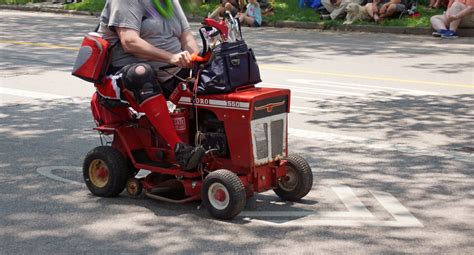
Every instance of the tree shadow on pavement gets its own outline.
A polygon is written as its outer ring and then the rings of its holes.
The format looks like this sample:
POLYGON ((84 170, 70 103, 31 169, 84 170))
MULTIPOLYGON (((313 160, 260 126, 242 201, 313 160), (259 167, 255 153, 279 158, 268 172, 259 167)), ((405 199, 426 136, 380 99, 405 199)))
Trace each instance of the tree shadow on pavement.
POLYGON ((84 186, 62 183, 41 176, 34 171, 40 166, 63 165, 81 166, 84 155, 99 143, 96 134, 90 130, 93 124, 87 103, 76 103, 65 100, 0 105, 0 139, 2 143, 0 154, 0 181, 2 185, 0 230, 2 253, 17 253, 27 250, 34 250, 36 254, 77 252, 82 253, 179 253, 183 254, 222 251, 234 253, 249 252, 261 253, 286 251, 311 252, 318 246, 318 252, 330 252, 343 249, 363 251, 369 253, 412 252, 424 252, 434 249, 441 253, 458 252, 468 254, 470 247, 472 223, 465 222, 472 210, 472 161, 460 160, 448 149, 473 145, 473 96, 469 95, 451 96, 407 96, 385 101, 358 101, 353 98, 337 98, 345 103, 315 101, 313 105, 343 114, 329 121, 320 121, 316 115, 307 119, 310 125, 340 131, 382 132, 383 136, 364 144, 321 141, 317 146, 310 146, 290 137, 290 150, 303 152, 315 172, 315 185, 333 180, 354 188, 385 191, 391 193, 419 219, 423 222, 425 228, 405 229, 378 227, 341 228, 335 227, 283 227, 250 223, 238 218, 233 221, 220 221, 210 218, 204 209, 196 210, 198 204, 172 205, 144 199, 133 199, 123 196, 107 199, 92 196, 84 186), (381 144, 396 144, 413 145, 414 149, 405 150, 400 147, 376 147, 381 144), (446 136, 442 144, 435 144, 424 135, 446 136), (442 154, 429 154, 440 149, 442 154))

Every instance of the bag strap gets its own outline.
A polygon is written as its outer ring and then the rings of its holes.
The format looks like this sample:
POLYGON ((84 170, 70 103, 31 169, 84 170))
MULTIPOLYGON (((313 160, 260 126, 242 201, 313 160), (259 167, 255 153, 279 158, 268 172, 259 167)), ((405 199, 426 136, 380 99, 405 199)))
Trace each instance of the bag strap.
POLYGON ((200 74, 202 70, 203 69, 198 69, 198 71, 196 75, 194 83, 192 92, 193 96, 193 101, 192 99, 193 103, 195 100, 194 100, 196 96, 197 92, 197 88, 200 78, 200 74))

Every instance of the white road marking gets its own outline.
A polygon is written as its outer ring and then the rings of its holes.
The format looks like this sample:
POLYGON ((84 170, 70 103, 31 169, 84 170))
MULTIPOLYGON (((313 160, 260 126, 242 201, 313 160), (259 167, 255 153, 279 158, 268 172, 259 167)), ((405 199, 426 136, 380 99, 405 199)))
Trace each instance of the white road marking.
POLYGON ((360 142, 367 142, 367 139, 362 137, 350 136, 332 133, 315 131, 306 130, 293 128, 288 128, 288 133, 290 136, 308 139, 313 139, 333 142, 340 143, 355 142, 359 143, 360 142))
POLYGON ((332 189, 350 212, 353 214, 358 215, 358 217, 365 217, 369 218, 374 217, 373 215, 359 199, 354 193, 350 187, 346 186, 335 186, 337 187, 332 187, 332 189))
POLYGON ((338 100, 334 100, 330 98, 324 98, 308 97, 297 96, 292 94, 291 97, 291 99, 300 99, 314 101, 329 101, 333 103, 346 103, 348 102, 338 100))
POLYGON ((274 83, 267 83, 263 84, 264 87, 281 88, 290 88, 293 93, 294 92, 308 94, 318 95, 339 96, 354 96, 361 97, 365 95, 366 94, 361 93, 342 91, 323 89, 312 88, 304 87, 293 86, 289 87, 289 85, 278 84, 274 83))
POLYGON ((239 217, 295 217, 316 216, 326 218, 376 218, 365 206, 353 192, 351 188, 347 186, 335 186, 331 188, 334 192, 340 199, 347 209, 347 211, 325 211, 321 212, 317 211, 242 211, 239 215, 239 217))
MULTIPOLYGON (((385 227, 395 227, 399 228, 408 227, 415 227, 419 228, 425 226, 407 210, 397 199, 387 192, 375 191, 369 190, 383 208, 393 216, 394 220, 389 220, 367 219, 367 216, 360 217, 355 215, 352 217, 343 217, 343 215, 339 215, 342 219, 333 219, 333 214, 339 212, 314 213, 312 214, 290 215, 305 218, 283 220, 279 219, 275 220, 261 219, 265 217, 274 217, 276 216, 264 211, 256 212, 254 217, 262 217, 258 219, 247 217, 243 219, 267 225, 287 227, 316 226, 327 226, 350 227, 366 227, 370 226, 385 227)), ((367 210, 365 214, 369 214, 374 218, 375 218, 361 202, 362 206, 358 205, 356 210, 367 210)), ((355 203, 356 205, 361 201, 357 199, 356 201, 349 201, 350 204, 355 203)), ((347 193, 345 199, 353 199, 352 195, 347 196, 347 193)), ((343 186, 339 186, 340 188, 349 189, 349 187, 343 186)), ((345 214, 351 214, 351 211, 350 211, 345 214)), ((337 193, 340 198, 342 196, 338 193, 337 193)))
POLYGON ((295 111, 296 108, 297 110, 298 111, 307 113, 308 111, 321 112, 330 112, 332 111, 328 109, 324 109, 313 107, 309 107, 295 106, 291 105, 290 108, 292 112, 295 111))
MULTIPOLYGON (((289 79, 286 81, 293 83, 322 86, 322 87, 341 88, 348 89, 346 88, 355 89, 369 91, 395 91, 413 95, 439 95, 439 93, 417 90, 401 88, 397 88, 382 86, 369 85, 356 83, 349 83, 339 82, 320 80, 296 79, 289 79)), ((301 88, 306 88, 305 86, 301 88)))
POLYGON ((0 87, 0 94, 10 95, 15 96, 31 98, 36 99, 42 99, 46 100, 57 99, 63 99, 70 98, 72 97, 53 94, 40 92, 36 92, 25 90, 14 89, 2 87, 0 87))
POLYGON ((292 109, 290 113, 290 114, 293 113, 305 114, 310 113, 308 111, 300 110, 294 110, 292 109))
MULTIPOLYGON (((339 185, 332 187, 333 192, 336 194, 347 209, 347 211, 331 211, 321 212, 316 209, 303 211, 242 211, 238 216, 250 221, 269 225, 282 226, 296 226, 300 227, 313 226, 331 226, 354 227, 381 226, 390 227, 423 227, 423 224, 415 217, 394 197, 388 193, 379 191, 374 191, 370 190, 371 193, 383 208, 393 216, 394 220, 389 221, 379 220, 371 213, 348 186, 339 185), (290 218, 286 220, 263 220, 264 217, 290 218), (291 219, 296 217, 300 217, 297 219, 291 219)), ((47 166, 41 167, 36 170, 39 174, 51 179, 69 184, 84 186, 84 184, 61 177, 54 174, 54 170, 78 172, 82 171, 82 167, 66 166, 47 166)))
POLYGON ((398 200, 390 194, 386 192, 377 191, 369 190, 372 194, 385 209, 390 213, 397 223, 398 225, 407 226, 412 226, 423 227, 423 224, 407 210, 404 206, 400 204, 398 200))
POLYGON ((70 184, 78 185, 83 186, 86 184, 79 182, 67 179, 64 178, 54 174, 53 173, 54 170, 59 170, 77 172, 81 172, 82 168, 81 167, 67 166, 44 166, 46 167, 41 167, 36 170, 37 172, 38 173, 48 178, 70 184))

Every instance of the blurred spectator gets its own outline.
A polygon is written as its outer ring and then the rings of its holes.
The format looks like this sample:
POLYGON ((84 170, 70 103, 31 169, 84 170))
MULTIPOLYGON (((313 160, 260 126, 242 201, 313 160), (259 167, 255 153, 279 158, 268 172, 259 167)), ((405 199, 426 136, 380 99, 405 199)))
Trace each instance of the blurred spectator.
POLYGON ((385 18, 390 17, 396 14, 400 14, 406 10, 406 1, 404 0, 375 0, 371 3, 367 3, 366 6, 365 6, 370 17, 371 17, 377 22, 385 18))
POLYGON ((246 8, 246 12, 239 15, 238 17, 241 24, 247 25, 253 27, 260 27, 262 22, 261 9, 259 3, 255 0, 248 0, 249 3, 247 4, 246 8))
POLYGON ((258 4, 259 4, 261 9, 262 15, 266 15, 272 12, 273 10, 273 6, 266 0, 257 0, 258 4))
POLYGON ((220 4, 212 13, 208 15, 208 17, 213 19, 218 20, 219 18, 224 16, 225 11, 230 11, 233 16, 234 16, 238 15, 236 14, 242 11, 242 7, 246 4, 244 4, 244 0, 220 0, 220 4))
POLYGON ((330 14, 325 14, 321 15, 322 20, 323 19, 335 19, 339 17, 344 17, 346 13, 345 11, 347 6, 350 3, 362 4, 362 0, 322 0, 321 2, 324 7, 329 13, 330 14))
POLYGON ((432 26, 435 31, 432 35, 436 37, 451 38, 456 38, 458 37, 456 33, 458 27, 474 28, 474 0, 456 0, 450 3, 446 12, 440 15, 436 15, 432 17, 430 21, 432 26))

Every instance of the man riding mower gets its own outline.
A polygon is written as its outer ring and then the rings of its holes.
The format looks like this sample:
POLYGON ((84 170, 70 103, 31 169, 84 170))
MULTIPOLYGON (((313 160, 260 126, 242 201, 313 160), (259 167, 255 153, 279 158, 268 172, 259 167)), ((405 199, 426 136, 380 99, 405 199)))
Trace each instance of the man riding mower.
POLYGON ((163 15, 159 8, 149 8, 148 1, 108 0, 101 17, 100 35, 93 33, 85 37, 74 69, 73 74, 96 84, 97 91, 92 97, 91 108, 103 145, 90 150, 84 161, 83 174, 88 188, 95 195, 106 197, 117 196, 125 187, 131 196, 139 196, 143 191, 147 197, 179 204, 200 199, 213 217, 230 220, 243 210, 247 198, 255 192, 264 192, 272 188, 281 199, 295 201, 308 194, 312 187, 313 180, 311 168, 300 155, 288 155, 287 141, 288 115, 290 108, 290 91, 283 89, 258 88, 254 85, 261 81, 255 57, 243 40, 238 22, 230 15, 220 22, 207 18, 200 32, 204 47, 201 53, 196 55, 197 45, 192 37, 178 1, 164 1, 175 10, 171 16, 163 15), (97 68, 107 66, 107 55, 110 49, 112 54, 112 67, 107 67, 107 74, 97 68), (151 173, 143 177, 135 176, 141 168, 151 173), (160 32, 150 29, 158 23, 162 24, 160 32), (169 112, 166 99, 176 106, 169 112), (139 58, 158 60, 149 62, 135 61, 139 58), (129 19, 119 20, 125 15, 130 15, 129 19), (193 66, 192 76, 187 68, 193 66))

